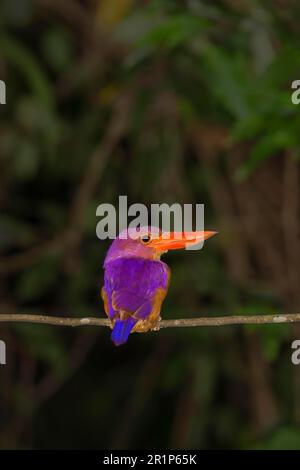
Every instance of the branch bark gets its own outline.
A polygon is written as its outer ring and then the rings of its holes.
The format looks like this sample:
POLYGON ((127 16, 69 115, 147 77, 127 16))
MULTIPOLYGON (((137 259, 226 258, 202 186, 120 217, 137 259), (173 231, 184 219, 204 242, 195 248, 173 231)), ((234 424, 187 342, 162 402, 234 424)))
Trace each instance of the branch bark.
MULTIPOLYGON (((291 323, 300 322, 300 313, 295 313, 291 314, 282 314, 262 315, 205 317, 197 318, 176 319, 162 320, 157 324, 153 331, 157 331, 163 328, 178 327, 218 326, 248 324, 268 324, 291 323)), ((0 322, 8 323, 13 322, 44 324, 59 326, 65 326, 76 327, 89 326, 110 327, 111 323, 108 319, 104 318, 89 317, 77 318, 50 316, 33 314, 0 314, 0 322)))

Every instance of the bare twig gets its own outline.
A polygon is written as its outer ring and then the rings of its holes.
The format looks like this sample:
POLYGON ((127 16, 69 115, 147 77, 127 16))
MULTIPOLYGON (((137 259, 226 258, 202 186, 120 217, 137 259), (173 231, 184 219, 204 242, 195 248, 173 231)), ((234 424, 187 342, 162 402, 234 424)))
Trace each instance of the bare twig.
MULTIPOLYGON (((229 316, 209 317, 193 318, 179 319, 161 320, 154 329, 156 332, 162 328, 177 327, 217 326, 233 325, 244 324, 267 324, 290 323, 300 322, 300 313, 295 313, 291 314, 254 315, 244 316, 229 316)), ((44 324, 59 326, 69 326, 73 327, 92 326, 109 327, 111 324, 109 320, 105 318, 88 317, 78 318, 62 317, 31 314, 0 314, 0 322, 4 322, 8 323, 13 322, 44 324)))

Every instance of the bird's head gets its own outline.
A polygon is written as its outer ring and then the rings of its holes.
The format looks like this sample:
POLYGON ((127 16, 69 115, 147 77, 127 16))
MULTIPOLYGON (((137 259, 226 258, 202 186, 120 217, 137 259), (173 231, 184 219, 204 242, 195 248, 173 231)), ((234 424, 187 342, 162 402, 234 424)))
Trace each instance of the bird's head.
POLYGON ((114 240, 109 249, 105 260, 105 264, 120 258, 129 257, 135 257, 153 260, 159 260, 161 255, 170 250, 174 250, 181 249, 202 243, 207 239, 218 233, 214 231, 175 232, 163 232, 156 227, 143 227, 139 229, 126 229, 121 232, 118 237, 114 240))

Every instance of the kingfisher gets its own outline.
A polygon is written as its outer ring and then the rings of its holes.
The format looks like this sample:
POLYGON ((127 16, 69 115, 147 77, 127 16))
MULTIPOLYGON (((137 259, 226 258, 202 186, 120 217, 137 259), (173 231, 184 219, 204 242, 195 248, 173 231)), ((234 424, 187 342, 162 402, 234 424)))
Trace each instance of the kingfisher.
POLYGON ((142 227, 138 229, 124 229, 112 243, 107 253, 104 263, 104 285, 101 291, 105 311, 111 323, 112 332, 110 337, 116 346, 127 343, 130 333, 137 332, 144 332, 155 329, 159 321, 162 304, 167 294, 170 282, 171 272, 170 267, 159 258, 169 250, 180 249, 203 242, 217 233, 212 231, 176 232, 162 232, 158 227, 142 227))

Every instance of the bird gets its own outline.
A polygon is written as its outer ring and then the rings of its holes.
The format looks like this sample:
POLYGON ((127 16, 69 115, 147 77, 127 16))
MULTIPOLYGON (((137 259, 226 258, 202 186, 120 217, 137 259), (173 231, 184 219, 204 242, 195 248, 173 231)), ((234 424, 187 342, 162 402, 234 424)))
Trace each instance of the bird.
POLYGON ((101 290, 105 313, 110 321, 112 331, 111 338, 116 347, 126 343, 131 333, 136 332, 145 332, 155 329, 161 318, 160 314, 163 302, 167 294, 171 276, 171 271, 168 265, 161 260, 161 256, 170 250, 182 249, 200 243, 216 234, 216 231, 169 232, 163 231, 156 227, 147 226, 137 229, 127 228, 122 231, 109 247, 104 263, 104 284, 101 290))

